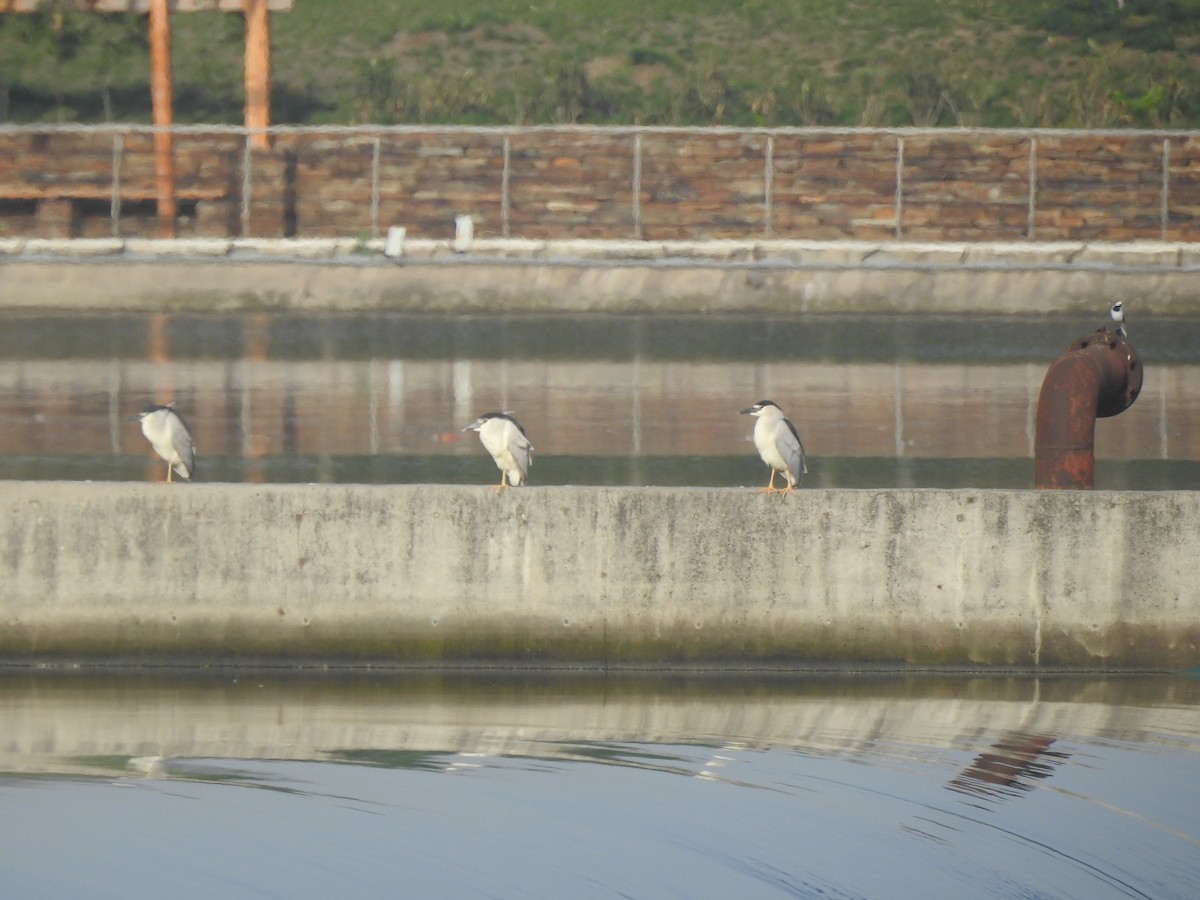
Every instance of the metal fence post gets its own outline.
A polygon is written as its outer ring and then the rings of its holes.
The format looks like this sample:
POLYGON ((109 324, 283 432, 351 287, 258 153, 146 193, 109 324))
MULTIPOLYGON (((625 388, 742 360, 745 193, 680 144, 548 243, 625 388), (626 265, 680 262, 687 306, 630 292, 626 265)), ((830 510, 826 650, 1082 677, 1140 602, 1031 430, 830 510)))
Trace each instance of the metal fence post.
POLYGON ((639 240, 643 238, 640 201, 642 174, 642 144, 641 133, 637 132, 634 137, 633 181, 632 188, 632 212, 634 223, 634 237, 639 240))
POLYGON ((371 173, 370 202, 371 232, 373 238, 377 238, 380 234, 379 223, 380 190, 380 172, 381 138, 376 136, 373 142, 373 147, 371 173))
POLYGON ((111 202, 110 210, 112 233, 112 237, 120 237, 121 198, 120 189, 120 171, 123 155, 123 136, 118 132, 113 139, 111 202))
POLYGON ((1037 173, 1037 136, 1030 136, 1030 143, 1028 169, 1028 195, 1027 218, 1027 240, 1035 241, 1036 207, 1037 173))
POLYGON ((1170 138, 1164 138, 1162 152, 1162 180, 1160 206, 1161 228, 1161 240, 1167 240, 1169 224, 1169 176, 1170 154, 1170 138))
POLYGON ((773 222, 773 169, 774 147, 774 135, 768 135, 766 145, 764 180, 764 237, 769 240, 772 236, 773 222))
POLYGON ((511 157, 510 136, 505 133, 502 146, 503 160, 501 187, 501 226, 502 236, 506 238, 510 236, 510 226, 509 217, 510 211, 509 202, 511 157))
POLYGON ((895 232, 895 238, 899 240, 902 236, 903 196, 903 174, 905 145, 903 136, 898 136, 897 141, 897 148, 895 168, 895 174, 896 182, 894 204, 895 232))
POLYGON ((249 237, 249 228, 251 204, 252 178, 252 135, 247 131, 244 136, 242 186, 241 231, 243 237, 249 237))

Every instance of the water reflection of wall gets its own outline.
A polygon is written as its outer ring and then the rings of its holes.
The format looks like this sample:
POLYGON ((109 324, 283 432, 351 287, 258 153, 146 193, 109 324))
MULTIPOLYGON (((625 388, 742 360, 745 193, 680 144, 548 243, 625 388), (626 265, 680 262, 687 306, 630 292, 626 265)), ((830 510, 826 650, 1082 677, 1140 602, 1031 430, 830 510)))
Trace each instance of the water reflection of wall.
MULTIPOLYGON (((1032 364, 818 363, 535 361, 459 360, 281 361, 245 359, 165 362, 27 360, 0 362, 0 455, 141 454, 146 448, 136 426, 125 419, 148 401, 163 401, 163 384, 169 385, 193 428, 202 454, 232 456, 413 454, 436 455, 478 452, 458 430, 483 410, 516 410, 542 455, 727 455, 747 452, 748 424, 735 413, 743 405, 766 396, 778 401, 798 424, 811 454, 830 457, 1031 457, 1034 415, 1044 369, 1032 364)), ((1119 418, 1101 421, 1097 431, 1097 455, 1114 459, 1200 459, 1200 365, 1157 366, 1137 403, 1119 418)))
MULTIPOLYGON (((243 673, 208 689, 166 684, 111 688, 37 682, 0 686, 0 706, 8 731, 0 767, 9 772, 90 772, 124 768, 132 756, 329 759, 351 751, 398 750, 570 757, 586 741, 686 743, 737 740, 750 748, 795 747, 810 752, 851 757, 922 752, 921 748, 973 746, 980 739, 1022 746, 989 750, 1046 762, 1045 748, 1024 747, 1024 735, 1038 735, 1048 745, 1057 734, 1194 750, 1195 693, 1184 681, 1172 689, 1169 679, 1079 684, 1081 695, 1051 689, 1049 700, 1023 693, 1033 685, 978 678, 909 693, 902 684, 863 684, 851 677, 835 678, 801 693, 786 688, 707 695, 699 691, 648 693, 553 691, 510 694, 502 681, 490 695, 429 694, 395 689, 386 675, 368 691, 334 683, 304 682, 281 684, 258 673, 243 673), (1127 695, 1131 692, 1155 700, 1140 703, 1127 695)), ((962 781, 946 785, 961 791, 962 781)))

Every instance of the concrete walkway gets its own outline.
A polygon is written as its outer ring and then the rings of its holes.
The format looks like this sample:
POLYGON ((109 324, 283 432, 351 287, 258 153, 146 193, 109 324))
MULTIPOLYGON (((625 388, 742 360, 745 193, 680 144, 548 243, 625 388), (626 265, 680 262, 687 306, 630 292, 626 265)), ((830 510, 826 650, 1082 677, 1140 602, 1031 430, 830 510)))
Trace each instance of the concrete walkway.
POLYGON ((327 311, 390 310, 420 312, 609 313, 755 312, 764 314, 861 312, 1030 315, 1102 310, 1119 298, 1138 314, 1192 314, 1200 312, 1200 244, 1124 243, 921 244, 898 242, 713 241, 693 242, 476 240, 460 254, 448 241, 414 240, 395 245, 386 257, 384 240, 125 240, 117 239, 0 240, 0 309, 43 308, 181 311, 327 311))
POLYGON ((1175 670, 1200 664, 1199 589, 1194 578, 1200 502, 1198 493, 807 490, 783 499, 751 489, 525 488, 496 493, 492 487, 11 482, 4 485, 0 540, 0 662, 101 661, 124 663, 309 662, 417 666, 800 668, 826 665, 1175 670))

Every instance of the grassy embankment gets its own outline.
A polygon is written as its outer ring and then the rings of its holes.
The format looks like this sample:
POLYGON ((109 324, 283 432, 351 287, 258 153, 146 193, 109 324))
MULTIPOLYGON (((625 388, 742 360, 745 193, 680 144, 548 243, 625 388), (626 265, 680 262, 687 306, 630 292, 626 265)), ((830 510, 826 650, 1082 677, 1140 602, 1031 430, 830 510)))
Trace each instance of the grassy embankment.
MULTIPOLYGON (((536 0, 296 0, 293 11, 272 16, 273 120, 277 123, 536 123, 647 124, 1126 127, 1200 128, 1200 0, 989 0, 743 0, 536 0)), ((150 117, 145 20, 135 16, 97 16, 49 3, 40 15, 0 15, 0 121, 146 121, 150 117)), ((241 122, 242 19, 238 15, 204 13, 172 16, 176 119, 182 122, 241 122)))

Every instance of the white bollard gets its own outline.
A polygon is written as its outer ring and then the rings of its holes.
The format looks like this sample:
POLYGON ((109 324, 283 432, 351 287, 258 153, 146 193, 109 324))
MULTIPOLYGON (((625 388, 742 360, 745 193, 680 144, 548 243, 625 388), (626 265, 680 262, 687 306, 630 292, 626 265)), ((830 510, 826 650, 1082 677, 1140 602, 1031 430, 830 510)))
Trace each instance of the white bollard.
POLYGON ((473 221, 471 215, 457 215, 455 218, 455 236, 453 248, 455 252, 462 253, 467 252, 470 248, 473 241, 473 221))
POLYGON ((391 258, 399 257, 403 255, 403 246, 406 235, 406 227, 393 226, 388 229, 385 243, 384 252, 385 256, 391 258))

